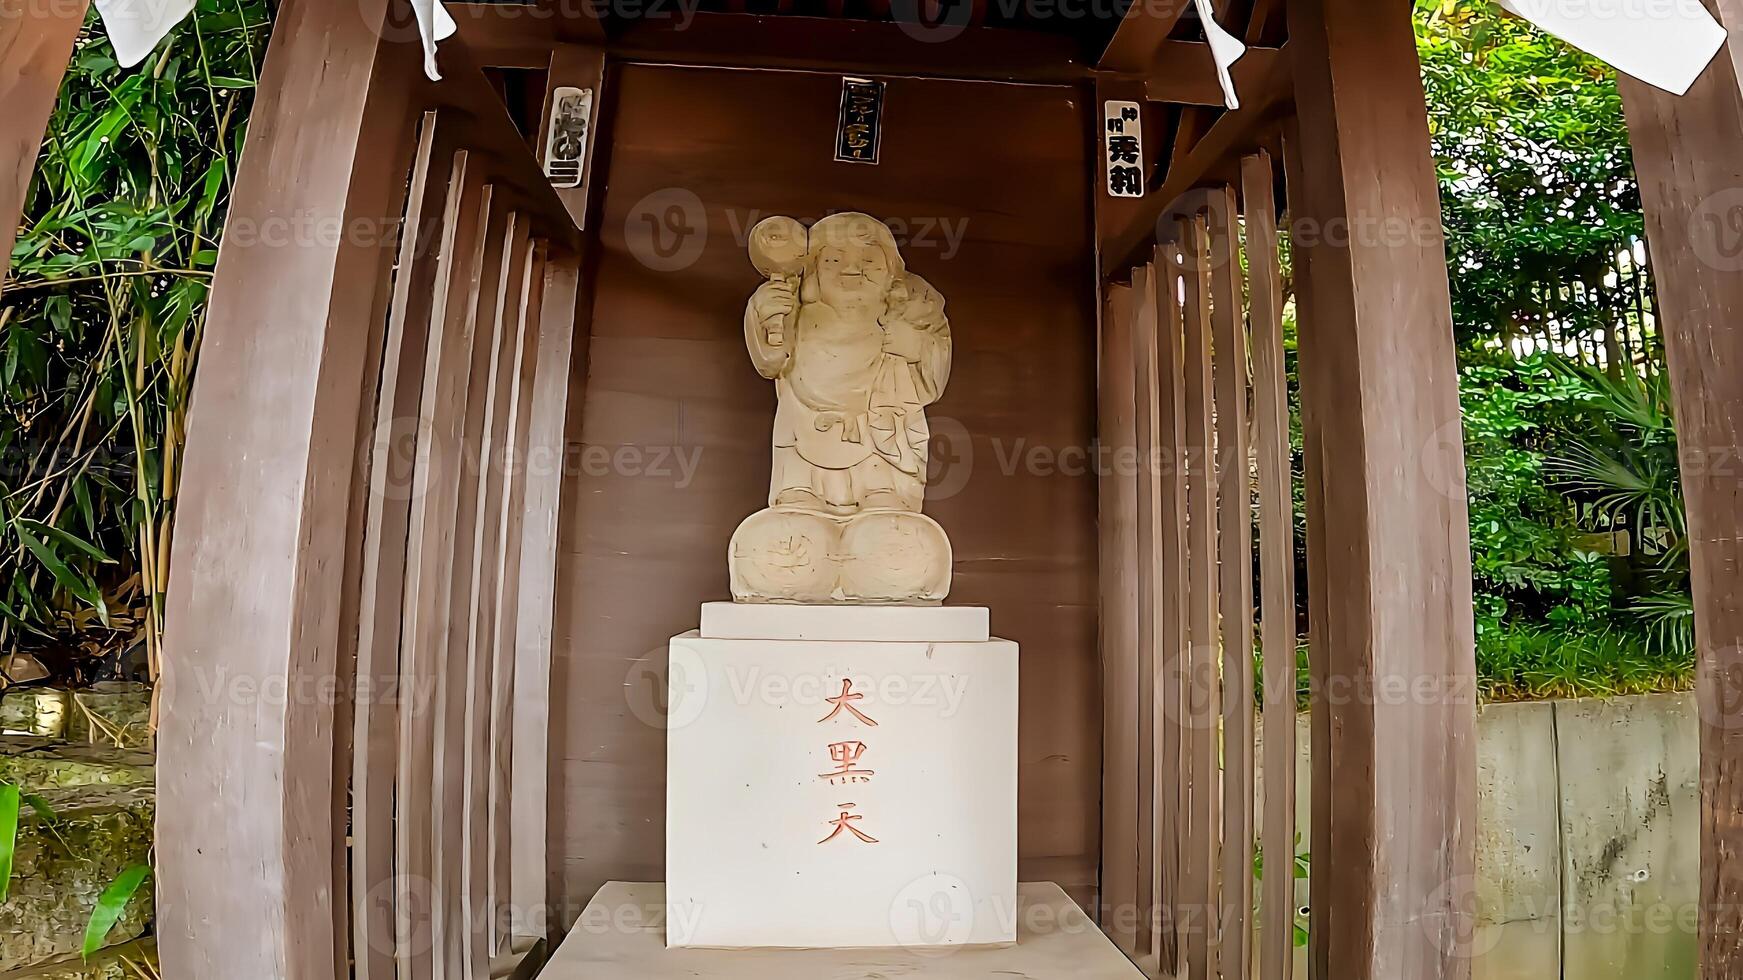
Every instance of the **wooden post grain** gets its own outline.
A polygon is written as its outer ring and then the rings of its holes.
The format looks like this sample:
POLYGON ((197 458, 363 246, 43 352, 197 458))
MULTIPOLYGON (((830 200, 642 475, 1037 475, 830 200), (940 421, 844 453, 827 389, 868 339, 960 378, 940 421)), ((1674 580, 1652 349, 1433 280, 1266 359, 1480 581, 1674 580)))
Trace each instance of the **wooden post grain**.
POLYGON ((1474 868, 1475 776, 1475 692, 1469 536, 1456 364, 1437 187, 1409 8, 1379 0, 1290 0, 1288 15, 1301 132, 1290 187, 1295 254, 1308 256, 1300 346, 1309 474, 1310 591, 1320 622, 1313 627, 1314 780, 1311 944, 1314 967, 1349 980, 1460 980, 1469 976, 1468 941, 1474 868))
POLYGON ((1733 0, 1709 4, 1731 32, 1731 41, 1683 97, 1672 95, 1618 75, 1640 186, 1674 404, 1684 494, 1693 592, 1701 731, 1700 975, 1707 980, 1743 976, 1743 811, 1737 804, 1743 781, 1743 487, 1743 241, 1738 221, 1743 212, 1743 49, 1743 6, 1733 0))
POLYGON ((1185 854, 1182 842, 1187 818, 1187 773, 1184 747, 1187 665, 1186 524, 1185 421, 1183 396, 1180 248, 1170 241, 1157 247, 1152 265, 1157 316, 1156 365, 1158 418, 1156 425, 1160 465, 1157 483, 1158 513, 1156 572, 1158 584, 1157 646, 1158 750, 1154 783, 1158 793, 1158 894, 1164 904, 1157 946, 1160 972, 1171 975, 1178 971, 1181 954, 1181 863, 1185 854))
POLYGON ((0 105, 6 108, 0 119, 0 288, 4 285, 26 201, 30 181, 60 87, 87 12, 89 0, 0 0, 0 105))

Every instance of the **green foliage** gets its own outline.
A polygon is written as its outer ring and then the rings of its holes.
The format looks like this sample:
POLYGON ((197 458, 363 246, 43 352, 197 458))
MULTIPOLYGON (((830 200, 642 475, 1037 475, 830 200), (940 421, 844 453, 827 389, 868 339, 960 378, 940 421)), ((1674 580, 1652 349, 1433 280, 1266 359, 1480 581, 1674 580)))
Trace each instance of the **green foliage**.
POLYGON ((1643 235, 1643 219, 1620 100, 1610 68, 1481 0, 1417 0, 1418 47, 1439 171, 1456 324, 1462 340, 1479 342, 1551 326, 1559 333, 1590 332, 1642 308, 1644 283, 1638 276, 1612 276, 1617 254, 1643 235))
POLYGON ((81 949, 81 956, 87 959, 103 947, 108 936, 124 913, 128 904, 151 873, 149 865, 135 864, 123 871, 101 894, 88 921, 81 949))
POLYGON ((0 423, 0 648, 33 651, 66 680, 85 680, 97 672, 88 658, 143 643, 153 659, 161 627, 161 595, 185 406, 222 219, 268 22, 265 0, 200 0, 192 16, 137 69, 122 71, 94 15, 78 45, 45 138, 0 309, 0 377, 7 409, 0 423))

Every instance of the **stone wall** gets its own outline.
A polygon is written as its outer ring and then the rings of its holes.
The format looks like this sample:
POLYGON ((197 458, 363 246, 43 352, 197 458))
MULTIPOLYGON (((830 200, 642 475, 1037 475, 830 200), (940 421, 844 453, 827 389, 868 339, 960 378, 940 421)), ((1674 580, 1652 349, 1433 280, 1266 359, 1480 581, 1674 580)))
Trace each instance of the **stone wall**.
MULTIPOLYGON (((1474 980, 1533 980, 1562 976, 1584 980, 1654 980, 1695 976, 1699 789, 1698 724, 1692 693, 1487 705, 1480 710, 1478 728, 1479 799, 1476 882, 1450 885, 1473 890, 1479 922, 1472 943, 1474 980)), ((1307 717, 1298 718, 1297 808, 1303 852, 1309 844, 1307 717)), ((1310 902, 1304 882, 1298 884, 1298 904, 1310 902)))

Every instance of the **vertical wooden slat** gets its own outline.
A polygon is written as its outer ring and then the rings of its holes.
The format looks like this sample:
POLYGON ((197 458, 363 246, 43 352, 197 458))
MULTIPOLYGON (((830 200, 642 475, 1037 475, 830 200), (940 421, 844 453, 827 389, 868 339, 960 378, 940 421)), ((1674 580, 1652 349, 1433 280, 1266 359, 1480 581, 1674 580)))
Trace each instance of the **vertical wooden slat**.
POLYGON ((1135 953, 1142 958, 1154 953, 1156 838, 1155 806, 1156 766, 1155 674, 1156 654, 1156 538, 1158 519, 1156 422, 1158 415, 1155 347, 1157 324, 1156 294, 1153 282, 1154 268, 1147 265, 1134 269, 1132 289, 1133 321, 1130 337, 1130 364, 1134 380, 1134 457, 1136 492, 1136 594, 1137 642, 1134 687, 1137 698, 1137 833, 1136 904, 1139 914, 1135 953))
POLYGON ((1215 930, 1220 781, 1217 720, 1218 676, 1217 490, 1212 453, 1214 443, 1211 365, 1210 260, 1204 217, 1195 216, 1182 223, 1186 294, 1183 319, 1184 441, 1187 463, 1187 599, 1188 657, 1186 731, 1190 791, 1183 865, 1188 980, 1209 980, 1218 974, 1218 938, 1215 930))
POLYGON ((527 466, 515 649, 514 682, 513 755, 511 759, 512 895, 520 934, 543 938, 551 932, 548 920, 549 738, 552 627, 556 590, 556 554, 566 434, 571 404, 580 402, 579 384, 570 379, 585 379, 585 351, 574 351, 580 270, 575 256, 551 255, 547 260, 540 308, 538 354, 530 409, 527 466))
POLYGON ((60 86, 88 8, 87 0, 0 0, 0 105, 7 107, 0 123, 0 197, 0 286, 5 282, 30 182, 60 86))
POLYGON ((516 380, 515 361, 520 332, 524 277, 531 244, 525 215, 511 212, 504 227, 492 293, 482 298, 489 302, 492 328, 486 370, 473 379, 485 389, 475 474, 476 509, 470 594, 470 634, 467 652, 468 688, 464 719, 464 779, 461 803, 464 841, 460 900, 467 919, 462 945, 466 978, 488 976, 491 955, 489 898, 490 804, 492 685, 494 678, 495 601, 500 584, 502 518, 506 486, 502 469, 503 449, 507 442, 516 380))
POLYGON ((511 768, 514 746, 515 645, 523 541, 531 410, 538 359, 538 334, 545 268, 545 244, 536 241, 526 262, 520 287, 512 417, 504 458, 505 496, 500 532, 503 543, 496 606, 496 634, 494 638, 490 745, 494 749, 490 784, 489 861, 493 945, 497 954, 506 952, 513 936, 511 854, 512 823, 511 768))
POLYGON ((447 633, 455 552, 456 519, 463 467, 460 455, 472 344, 471 292, 475 289, 476 255, 483 242, 486 199, 481 177, 465 151, 455 153, 445 210, 418 417, 418 445, 408 532, 405 617, 402 624, 400 750, 396 803, 396 867, 401 880, 413 891, 399 907, 399 975, 407 980, 425 980, 433 975, 437 955, 435 923, 442 894, 438 868, 439 826, 433 818, 441 799, 436 777, 439 704, 447 665, 447 633), (404 902, 410 898, 425 906, 416 910, 404 902))
POLYGON ((438 686, 432 819, 437 871, 432 936, 436 949, 438 979, 469 980, 466 960, 468 928, 465 883, 470 844, 466 834, 466 819, 471 803, 465 763, 470 741, 467 724, 478 681, 471 662, 473 644, 471 597, 479 551, 478 532, 483 504, 477 470, 482 457, 492 364, 502 336, 495 308, 510 217, 499 190, 487 184, 484 193, 485 232, 472 255, 473 273, 466 301, 472 338, 466 382, 469 387, 459 439, 461 469, 455 521, 455 553, 450 571, 452 596, 446 636, 445 666, 438 686))
POLYGON ((1475 674, 1469 531, 1455 350, 1438 190, 1410 11, 1378 0, 1291 0, 1287 11, 1298 112, 1301 194, 1290 188, 1296 228, 1311 232, 1311 318, 1303 321, 1302 403, 1311 408, 1309 457, 1317 456, 1320 561, 1310 564, 1309 593, 1326 604, 1315 656, 1315 721, 1311 941, 1315 958, 1350 980, 1461 980, 1471 974, 1469 885, 1475 870, 1475 674), (1408 228, 1408 236, 1385 234, 1386 228, 1408 228))
POLYGON ((1743 779, 1743 520, 1743 258, 1738 223, 1743 204, 1743 8, 1735 0, 1715 0, 1708 5, 1731 33, 1729 45, 1680 98, 1621 75, 1618 79, 1639 178, 1678 439, 1694 607, 1701 756, 1699 970, 1705 980, 1743 976, 1743 811, 1736 805, 1743 779))
POLYGON ((1264 653, 1262 734, 1266 790, 1261 833, 1268 868, 1279 869, 1264 880, 1261 976, 1288 978, 1293 967, 1295 813, 1296 619, 1295 601, 1293 494, 1286 374, 1281 321, 1283 300, 1279 262, 1274 170, 1271 156, 1262 150, 1242 160, 1243 197, 1246 216, 1254 380, 1254 428, 1259 490, 1262 638, 1264 653))
POLYGON ((1253 369, 1253 407, 1259 490, 1259 527, 1262 604, 1261 631, 1264 700, 1262 717, 1264 793, 1261 834, 1264 863, 1261 903, 1260 964, 1262 980, 1290 980, 1293 971, 1296 652, 1293 500, 1273 167, 1270 155, 1262 151, 1242 159, 1241 172, 1246 231, 1253 369))
POLYGON ((1135 952, 1138 855, 1137 734, 1137 479, 1117 464, 1135 449, 1135 408, 1130 338, 1135 302, 1132 287, 1115 285, 1109 287, 1102 322, 1099 383, 1101 444, 1099 481, 1101 552, 1103 703, 1103 828, 1101 882, 1102 926, 1122 949, 1135 952))
POLYGON ((1234 188, 1225 185, 1211 192, 1212 205, 1208 212, 1212 288, 1218 497, 1219 580, 1223 697, 1223 830, 1219 919, 1221 962, 1225 976, 1251 977, 1250 919, 1253 893, 1253 757, 1254 735, 1253 629, 1254 621, 1251 487, 1247 419, 1247 344, 1241 300, 1243 293, 1234 188))
POLYGON ((1158 582, 1158 752, 1154 785, 1158 791, 1159 880, 1157 891, 1165 904, 1158 949, 1161 974, 1171 975, 1178 971, 1181 953, 1180 933, 1182 837, 1187 813, 1187 772, 1183 750, 1187 667, 1186 600, 1186 473, 1184 465, 1184 407, 1179 246, 1166 242, 1156 250, 1153 265, 1157 322, 1156 365, 1158 418, 1156 428, 1162 466, 1157 483, 1158 522, 1156 571, 1158 582))
POLYGON ((452 157, 437 148, 437 114, 426 113, 420 126, 383 345, 373 434, 360 584, 352 764, 352 848, 351 871, 353 961, 357 980, 386 980, 394 974, 394 787, 397 753, 401 623, 404 606, 405 563, 413 468, 417 418, 438 257, 430 230, 440 228, 452 157))

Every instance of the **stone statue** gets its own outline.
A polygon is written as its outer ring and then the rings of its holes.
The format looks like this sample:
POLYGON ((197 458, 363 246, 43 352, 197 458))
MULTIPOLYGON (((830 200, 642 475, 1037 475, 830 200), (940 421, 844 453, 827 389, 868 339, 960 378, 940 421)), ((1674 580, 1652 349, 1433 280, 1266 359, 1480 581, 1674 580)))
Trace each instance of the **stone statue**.
POLYGON ((941 396, 949 377, 952 345, 942 297, 924 278, 908 273, 889 227, 864 213, 839 213, 821 219, 809 229, 785 216, 768 218, 752 228, 749 249, 753 264, 768 280, 752 294, 743 317, 747 348, 757 372, 775 382, 777 395, 769 508, 752 515, 735 531, 729 553, 733 593, 737 601, 937 603, 948 593, 951 557, 948 539, 936 522, 920 514, 926 485, 929 431, 923 409, 941 396))

